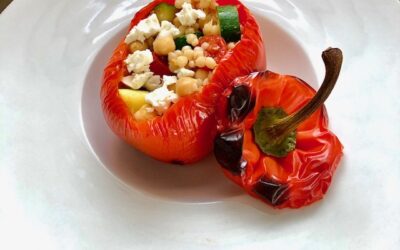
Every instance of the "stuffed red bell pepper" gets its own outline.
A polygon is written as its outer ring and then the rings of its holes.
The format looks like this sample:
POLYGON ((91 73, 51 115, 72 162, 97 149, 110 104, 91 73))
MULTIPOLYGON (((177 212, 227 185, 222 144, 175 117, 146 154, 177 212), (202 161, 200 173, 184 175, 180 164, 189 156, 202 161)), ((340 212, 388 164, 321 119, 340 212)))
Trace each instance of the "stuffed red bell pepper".
POLYGON ((215 106, 223 92, 236 77, 246 75, 255 71, 266 70, 266 61, 263 43, 258 25, 250 12, 239 0, 155 0, 138 12, 131 22, 128 34, 120 43, 114 52, 104 72, 104 77, 101 93, 102 106, 107 123, 117 135, 139 150, 159 160, 172 163, 185 164, 200 160, 212 151, 213 141, 217 133, 217 118, 215 112, 215 106))
POLYGON ((251 195, 277 208, 298 208, 312 203, 322 198, 327 191, 336 168, 342 156, 343 147, 339 140, 328 128, 328 119, 326 110, 322 105, 331 92, 338 78, 342 62, 342 52, 338 49, 329 49, 322 54, 327 70, 324 82, 317 93, 305 82, 295 77, 279 75, 269 71, 235 79, 232 89, 226 91, 219 113, 226 114, 226 118, 220 126, 226 129, 216 138, 214 151, 217 159, 223 168, 226 175, 251 195))

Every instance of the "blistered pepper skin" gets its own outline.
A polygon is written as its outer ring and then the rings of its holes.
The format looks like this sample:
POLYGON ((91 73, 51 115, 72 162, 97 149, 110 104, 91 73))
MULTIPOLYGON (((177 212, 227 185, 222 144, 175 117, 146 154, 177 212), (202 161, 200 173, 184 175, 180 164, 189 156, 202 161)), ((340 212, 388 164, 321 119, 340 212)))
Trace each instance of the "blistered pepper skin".
MULTIPOLYGON (((299 126, 297 130, 297 142, 296 149, 283 158, 278 158, 266 155, 259 148, 255 142, 253 128, 258 114, 263 107, 280 107, 288 114, 292 114, 300 109, 312 99, 316 92, 305 82, 295 77, 279 75, 268 71, 263 73, 255 73, 249 76, 235 79, 233 86, 247 86, 250 90, 255 106, 243 121, 231 121, 228 117, 222 122, 225 128, 235 128, 236 131, 240 130, 243 134, 242 154, 240 160, 247 163, 240 174, 223 168, 225 175, 245 190, 250 195, 267 203, 275 208, 299 208, 315 202, 323 198, 330 185, 335 171, 343 155, 343 146, 339 140, 328 128, 328 118, 325 106, 319 109, 299 126)), ((229 114, 229 99, 225 98, 221 104, 219 112, 229 114)), ((228 90, 224 95, 228 96, 233 92, 228 90)))
MULTIPOLYGON (((242 39, 233 50, 229 51, 219 63, 214 75, 202 91, 189 97, 183 97, 162 116, 146 122, 137 122, 134 118, 125 104, 118 94, 118 90, 122 78, 127 74, 124 62, 129 53, 128 45, 124 43, 123 39, 115 50, 104 71, 104 77, 100 95, 104 116, 109 127, 122 139, 140 151, 160 161, 177 164, 187 164, 196 162, 202 159, 212 151, 214 138, 216 138, 218 118, 215 111, 215 107, 222 93, 236 77, 243 76, 255 71, 265 70, 266 64, 265 51, 260 31, 255 19, 244 5, 236 0, 221 0, 217 2, 221 5, 231 4, 238 7, 242 32, 242 39)), ((154 7, 163 2, 173 4, 174 1, 164 0, 155 0, 138 12, 131 22, 129 30, 150 14, 154 7)))

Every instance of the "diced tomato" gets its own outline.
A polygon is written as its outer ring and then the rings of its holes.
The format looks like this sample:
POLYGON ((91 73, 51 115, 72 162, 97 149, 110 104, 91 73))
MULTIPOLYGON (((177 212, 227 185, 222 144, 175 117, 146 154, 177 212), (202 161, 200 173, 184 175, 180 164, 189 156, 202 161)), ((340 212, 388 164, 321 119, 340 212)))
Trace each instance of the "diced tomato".
POLYGON ((172 74, 168 66, 168 62, 167 58, 164 58, 159 56, 154 53, 153 52, 153 57, 154 61, 153 62, 150 66, 150 70, 156 75, 160 75, 161 76, 166 75, 170 75, 172 74))
POLYGON ((201 38, 200 37, 199 45, 200 46, 208 42, 209 46, 205 51, 205 55, 211 57, 215 59, 218 64, 223 57, 224 57, 228 50, 227 45, 224 39, 220 36, 216 35, 211 35, 213 36, 205 36, 201 38))

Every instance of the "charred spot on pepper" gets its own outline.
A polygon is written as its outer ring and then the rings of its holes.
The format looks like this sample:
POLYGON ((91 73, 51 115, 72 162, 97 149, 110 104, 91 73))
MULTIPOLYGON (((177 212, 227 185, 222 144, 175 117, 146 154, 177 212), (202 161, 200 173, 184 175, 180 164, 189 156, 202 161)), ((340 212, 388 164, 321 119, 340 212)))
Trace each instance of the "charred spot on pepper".
POLYGON ((274 206, 278 206, 285 202, 287 199, 287 194, 288 186, 266 178, 263 178, 259 180, 259 181, 255 186, 253 191, 257 194, 262 198, 267 200, 270 204, 274 206))
POLYGON ((238 129, 239 130, 233 130, 226 133, 220 134, 216 139, 214 145, 214 153, 216 158, 218 162, 222 167, 230 172, 235 175, 240 175, 247 165, 247 163, 242 157, 242 150, 243 146, 244 134, 242 130, 238 129))
POLYGON ((250 88, 244 85, 240 85, 235 87, 234 87, 231 94, 228 98, 228 114, 230 118, 231 121, 235 122, 239 122, 243 120, 251 111, 254 107, 255 106, 255 102, 253 98, 251 96, 251 92, 250 88))

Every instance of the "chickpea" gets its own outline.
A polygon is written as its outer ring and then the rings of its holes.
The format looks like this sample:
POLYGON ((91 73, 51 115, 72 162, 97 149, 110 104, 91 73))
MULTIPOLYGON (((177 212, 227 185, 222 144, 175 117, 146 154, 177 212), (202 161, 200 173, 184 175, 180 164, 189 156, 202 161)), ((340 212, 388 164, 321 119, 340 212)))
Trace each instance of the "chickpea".
POLYGON ((149 112, 150 109, 151 111, 151 106, 147 105, 143 105, 134 115, 135 119, 138 121, 147 121, 152 119, 156 117, 154 110, 152 111, 154 112, 149 112))
POLYGON ((176 59, 176 63, 179 68, 183 68, 187 65, 189 60, 188 59, 188 58, 184 56, 180 56, 176 59))
POLYGON ((194 54, 194 58, 196 59, 200 57, 204 57, 204 52, 202 51, 195 51, 194 54))
POLYGON ((146 82, 148 83, 145 83, 143 87, 144 87, 149 91, 153 91, 158 88, 162 86, 161 85, 160 83, 152 83, 146 82))
POLYGON ((183 26, 182 25, 177 17, 175 17, 173 21, 173 24, 177 27, 183 26))
POLYGON ((134 41, 136 42, 132 42, 129 46, 131 53, 133 53, 137 51, 142 51, 148 49, 148 48, 147 44, 143 43, 139 41, 134 41))
POLYGON ((168 90, 173 91, 176 93, 176 84, 171 84, 173 85, 169 85, 168 88, 167 86, 168 90))
POLYGON ((205 50, 207 50, 209 48, 210 44, 206 42, 205 42, 200 46, 205 50))
POLYGON ((205 61, 205 63, 207 67, 207 68, 211 69, 215 69, 217 65, 216 60, 215 62, 214 58, 210 57, 207 57, 205 61))
POLYGON ((169 70, 172 72, 174 72, 180 68, 175 64, 171 64, 170 62, 169 66, 169 70))
POLYGON ((211 18, 210 20, 213 21, 214 24, 217 24, 219 19, 218 20, 217 13, 218 12, 214 11, 209 12, 212 13, 211 18))
POLYGON ((211 1, 212 0, 200 0, 199 5, 198 4, 199 8, 206 9, 210 7, 211 1))
POLYGON ((177 58, 178 57, 174 52, 170 52, 168 55, 168 61, 170 61, 177 58))
POLYGON ((188 62, 190 63, 188 64, 189 68, 195 68, 196 66, 196 65, 195 61, 192 60, 188 62))
POLYGON ((192 4, 193 8, 198 9, 200 9, 199 4, 200 0, 192 0, 192 4))
POLYGON ((199 88, 202 87, 203 83, 203 80, 199 79, 195 79, 197 80, 197 85, 199 88))
POLYGON ((204 49, 201 47, 195 47, 194 49, 195 53, 197 51, 202 51, 203 53, 204 49))
POLYGON ((197 46, 199 43, 199 41, 196 35, 194 34, 190 34, 186 35, 187 42, 191 45, 193 46, 197 46))
POLYGON ((195 62, 197 67, 202 68, 206 66, 206 58, 203 56, 199 57, 198 57, 195 62))
POLYGON ((179 81, 176 84, 176 93, 180 96, 185 96, 190 95, 194 93, 199 90, 198 89, 197 80, 193 78, 189 77, 183 77, 177 80, 179 81))
POLYGON ((161 81, 160 76, 156 75, 157 76, 153 76, 148 80, 147 81, 143 86, 145 88, 149 91, 153 91, 158 88, 162 86, 162 82, 161 81))
POLYGON ((161 37, 157 37, 153 44, 154 48, 154 52, 159 55, 167 56, 169 53, 175 51, 176 47, 176 46, 173 38, 171 34, 170 36, 161 37))
POLYGON ((186 29, 185 32, 186 35, 195 33, 195 29, 191 27, 190 27, 186 29))
POLYGON ((197 79, 204 80, 208 78, 209 72, 205 70, 201 69, 199 69, 196 71, 195 78, 197 79))
POLYGON ((148 47, 148 48, 152 48, 153 47, 154 39, 153 37, 149 37, 146 41, 146 43, 148 47))
POLYGON ((215 8, 219 6, 217 2, 215 0, 211 0, 210 7, 209 8, 213 10, 217 9, 215 8))
POLYGON ((182 48, 182 52, 184 52, 188 50, 192 50, 193 49, 189 46, 185 46, 182 48))
POLYGON ((176 0, 175 3, 175 7, 179 9, 182 9, 183 5, 186 1, 186 3, 191 3, 191 0, 176 0))
POLYGON ((208 36, 209 35, 219 35, 220 33, 220 28, 218 24, 216 24, 214 25, 212 21, 209 22, 204 25, 203 31, 204 35, 208 36))
POLYGON ((179 68, 177 64, 177 58, 170 60, 169 63, 169 68, 171 72, 173 72, 179 69, 179 68))
POLYGON ((212 21, 209 22, 204 25, 203 31, 204 35, 213 35, 211 34, 212 32, 213 26, 212 21))
POLYGON ((194 57, 193 55, 194 59, 200 58, 198 57, 203 57, 204 55, 204 50, 200 47, 195 47, 194 52, 194 57))
POLYGON ((207 22, 206 23, 207 19, 207 16, 206 19, 200 20, 198 22, 200 30, 201 29, 203 29, 205 25, 207 22))
POLYGON ((178 28, 180 32, 180 35, 185 35, 186 33, 186 26, 179 26, 179 28, 178 28))
POLYGON ((208 11, 205 11, 206 15, 206 18, 202 20, 199 20, 199 24, 200 28, 204 28, 205 25, 210 22, 212 23, 212 22, 217 20, 216 15, 214 12, 213 14, 206 12, 208 11))
POLYGON ((189 61, 190 60, 193 60, 194 56, 194 52, 191 48, 190 50, 185 50, 183 53, 183 55, 187 57, 189 61))

